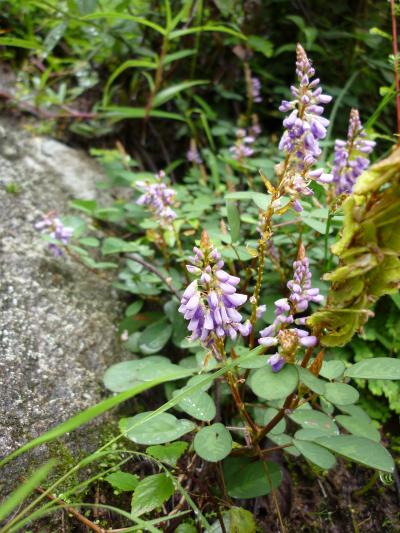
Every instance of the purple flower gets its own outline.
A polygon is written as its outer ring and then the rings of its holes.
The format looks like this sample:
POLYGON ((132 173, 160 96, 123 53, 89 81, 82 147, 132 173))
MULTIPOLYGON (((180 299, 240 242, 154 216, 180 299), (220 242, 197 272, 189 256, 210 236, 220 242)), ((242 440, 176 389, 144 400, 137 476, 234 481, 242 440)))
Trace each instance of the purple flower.
POLYGON ((302 245, 299 250, 298 258, 293 264, 293 279, 288 282, 287 286, 290 292, 288 298, 281 298, 275 301, 275 318, 272 324, 260 331, 260 336, 258 343, 268 348, 274 346, 278 346, 278 351, 268 361, 274 372, 278 372, 284 365, 287 361, 294 362, 296 353, 300 346, 308 348, 316 345, 318 341, 315 336, 310 335, 308 331, 298 328, 289 328, 288 326, 294 323, 301 325, 305 325, 306 319, 302 318, 295 320, 294 315, 298 313, 303 312, 308 308, 310 302, 321 303, 323 298, 319 293, 319 289, 311 287, 311 274, 309 268, 309 262, 305 254, 304 248, 302 245))
POLYGON ((187 151, 186 156, 188 161, 199 165, 203 163, 203 161, 196 147, 195 146, 191 146, 191 148, 187 151))
POLYGON ((277 353, 273 355, 268 359, 268 363, 271 367, 273 372, 279 372, 281 369, 285 364, 285 358, 280 355, 281 354, 277 353))
MULTIPOLYGON (((34 226, 36 230, 42 231, 46 229, 51 231, 48 231, 48 235, 57 241, 63 246, 67 246, 73 233, 73 228, 65 226, 61 221, 56 215, 55 213, 50 213, 41 220, 37 222, 34 226)), ((54 242, 50 242, 47 248, 56 256, 62 256, 63 252, 61 248, 54 242)))
POLYGON ((255 103, 258 103, 262 102, 261 91, 261 84, 260 80, 256 77, 252 77, 251 80, 251 94, 252 98, 255 103))
POLYGON ((296 211, 303 210, 298 198, 304 195, 311 195, 313 191, 307 187, 311 179, 321 183, 329 183, 334 178, 328 174, 324 174, 322 168, 311 172, 311 168, 321 155, 320 140, 325 138, 329 121, 322 116, 324 109, 322 104, 330 103, 331 97, 322 93, 318 78, 314 79, 315 71, 302 46, 298 43, 297 48, 296 72, 298 80, 297 86, 291 86, 291 92, 294 98, 292 101, 283 100, 278 110, 289 114, 283 121, 285 130, 279 144, 279 148, 284 151, 287 157, 286 161, 284 187, 287 193, 292 196, 293 206, 296 211))
MULTIPOLYGON (((241 160, 252 156, 254 152, 252 145, 255 141, 256 135, 249 135, 245 129, 238 129, 236 132, 237 139, 235 144, 231 147, 229 149, 232 155, 233 159, 237 160, 241 160)), ((254 127, 250 129, 250 133, 254 133, 251 131, 254 127)))
POLYGON ((196 247, 193 250, 195 255, 191 258, 193 265, 187 265, 187 269, 190 273, 194 273, 198 278, 190 283, 183 294, 179 311, 189 321, 188 328, 192 333, 190 340, 198 339, 206 346, 214 346, 217 339, 224 339, 228 336, 234 341, 238 335, 247 336, 251 333, 251 325, 249 321, 242 323, 243 317, 236 309, 247 301, 247 296, 236 292, 236 285, 240 282, 240 278, 231 275, 221 268, 225 265, 219 253, 208 240, 208 236, 203 232, 200 249, 196 247))
POLYGON ((137 181, 136 183, 137 187, 143 191, 143 194, 137 199, 136 204, 148 207, 160 224, 162 226, 170 226, 172 222, 177 216, 174 210, 169 206, 173 205, 175 198, 175 191, 172 189, 167 187, 162 181, 165 176, 165 172, 161 171, 156 177, 157 181, 154 183, 150 183, 146 181, 137 181))
POLYGON ((332 171, 337 194, 347 193, 348 194, 352 192, 357 179, 369 166, 369 160, 367 156, 371 153, 376 143, 368 139, 360 119, 359 113, 357 109, 352 109, 350 114, 347 141, 336 140, 332 171))

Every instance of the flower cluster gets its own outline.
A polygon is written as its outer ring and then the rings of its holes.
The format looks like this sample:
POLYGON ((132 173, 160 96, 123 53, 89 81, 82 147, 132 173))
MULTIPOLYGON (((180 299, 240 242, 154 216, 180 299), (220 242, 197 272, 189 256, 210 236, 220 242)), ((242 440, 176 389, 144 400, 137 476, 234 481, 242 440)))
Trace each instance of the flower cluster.
POLYGON ((277 372, 283 367, 286 362, 294 362, 295 355, 299 346, 308 347, 316 346, 317 340, 315 336, 311 335, 305 330, 298 328, 289 328, 290 324, 305 325, 306 318, 295 319, 294 315, 306 311, 310 302, 321 304, 324 298, 319 293, 319 289, 311 287, 311 273, 309 269, 309 260, 305 256, 303 247, 300 247, 298 260, 293 263, 294 274, 293 279, 288 282, 287 286, 290 292, 289 297, 280 299, 275 302, 275 318, 272 324, 264 329, 260 333, 261 336, 258 343, 266 347, 278 346, 278 351, 269 358, 268 362, 271 366, 273 371, 277 372))
POLYGON ((255 103, 259 103, 262 102, 261 91, 261 83, 259 79, 255 77, 251 77, 251 87, 252 99, 255 103))
MULTIPOLYGON (((48 234, 51 238, 57 241, 62 245, 67 246, 73 233, 73 228, 65 226, 55 213, 48 213, 43 219, 39 221, 34 225, 35 229, 40 231, 47 230, 51 230, 48 234)), ((59 245, 54 242, 49 242, 48 249, 56 256, 62 256, 63 252, 59 245)))
POLYGON ((290 87, 294 100, 283 100, 279 108, 281 112, 291 112, 283 121, 285 130, 278 146, 287 156, 284 168, 286 192, 294 198, 294 208, 299 211, 302 209, 298 197, 314 194, 307 184, 312 180, 322 183, 329 183, 334 178, 329 174, 325 174, 323 169, 310 170, 321 154, 320 141, 325 138, 329 121, 322 116, 324 109, 323 105, 331 102, 331 96, 322 93, 318 78, 314 79, 315 71, 302 46, 298 43, 297 48, 296 73, 299 85, 290 87))
POLYGON ((145 181, 137 181, 136 184, 144 193, 135 201, 139 205, 147 206, 159 222, 161 226, 169 226, 176 217, 177 216, 174 210, 170 207, 173 203, 175 198, 175 191, 167 186, 162 180, 165 178, 165 173, 161 170, 156 177, 157 181, 154 183, 149 183, 145 181))
POLYGON ((231 152, 233 159, 237 160, 241 160, 252 156, 254 152, 252 145, 254 144, 256 137, 254 134, 248 134, 246 130, 241 128, 236 131, 236 135, 237 139, 235 144, 228 150, 231 152))
POLYGON ((246 302, 248 296, 236 292, 236 286, 240 282, 240 278, 231 275, 223 269, 224 263, 219 252, 210 244, 207 234, 203 232, 200 248, 194 247, 194 257, 190 257, 192 265, 187 265, 187 269, 191 274, 195 274, 198 278, 190 283, 183 294, 179 310, 189 322, 188 328, 192 333, 190 340, 199 339, 205 346, 214 346, 217 339, 223 340, 228 336, 234 341, 237 337, 238 333, 245 337, 251 333, 251 326, 249 321, 242 323, 243 319, 237 308, 246 302))
POLYGON ((367 156, 371 153, 376 143, 367 139, 367 135, 363 128, 360 118, 359 113, 357 109, 352 109, 350 114, 347 141, 339 140, 335 140, 335 148, 332 172, 337 194, 347 193, 351 193, 358 177, 369 167, 369 160, 367 156))
POLYGON ((187 151, 186 156, 188 161, 199 165, 203 163, 203 161, 201 157, 199 152, 195 146, 191 146, 189 150, 187 151))

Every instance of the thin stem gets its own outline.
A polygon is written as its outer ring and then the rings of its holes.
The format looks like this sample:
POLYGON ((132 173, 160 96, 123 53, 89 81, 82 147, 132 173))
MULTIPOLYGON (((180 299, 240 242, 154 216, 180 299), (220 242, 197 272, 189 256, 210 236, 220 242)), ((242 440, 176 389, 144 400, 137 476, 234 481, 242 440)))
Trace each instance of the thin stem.
POLYGON ((159 277, 165 284, 169 289, 177 298, 179 300, 181 299, 181 295, 174 287, 171 282, 171 278, 168 278, 161 273, 158 269, 151 264, 144 260, 136 254, 132 253, 126 255, 127 257, 140 264, 145 268, 153 273, 159 277))

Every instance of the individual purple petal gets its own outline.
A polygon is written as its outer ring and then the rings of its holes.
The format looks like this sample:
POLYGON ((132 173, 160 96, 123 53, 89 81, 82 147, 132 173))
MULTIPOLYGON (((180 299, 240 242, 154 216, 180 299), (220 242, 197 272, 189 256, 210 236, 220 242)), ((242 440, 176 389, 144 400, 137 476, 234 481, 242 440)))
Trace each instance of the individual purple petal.
POLYGON ((270 365, 273 372, 279 372, 286 362, 284 358, 278 353, 277 353, 273 355, 268 359, 268 364, 270 365))
POLYGON ((238 293, 234 293, 236 294, 226 295, 226 297, 235 307, 243 305, 247 300, 247 296, 243 294, 238 293))
POLYGON ((300 338, 300 344, 305 347, 307 347, 307 348, 316 346, 316 345, 318 341, 317 337, 313 336, 306 336, 308 337, 304 337, 300 338))
POLYGON ((258 343, 264 346, 269 347, 274 346, 278 344, 278 339, 275 337, 261 337, 258 341, 258 343))

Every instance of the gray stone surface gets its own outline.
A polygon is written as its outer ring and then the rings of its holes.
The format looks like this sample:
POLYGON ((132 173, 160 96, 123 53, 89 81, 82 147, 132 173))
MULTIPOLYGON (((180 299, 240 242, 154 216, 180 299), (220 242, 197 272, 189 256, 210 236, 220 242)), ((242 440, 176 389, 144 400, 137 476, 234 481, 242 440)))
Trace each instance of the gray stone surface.
MULTIPOLYGON (((89 271, 70 259, 56 258, 46 249, 46 245, 32 225, 46 212, 54 210, 61 214, 67 213, 69 200, 74 197, 90 199, 98 196, 94 183, 101 178, 101 171, 89 157, 56 141, 27 134, 18 124, 0 118, 0 457, 5 456, 21 445, 101 399, 104 394, 101 384, 101 376, 109 365, 124 358, 116 333, 116 325, 122 306, 115 291, 111 289, 109 281, 89 271), (21 191, 16 195, 6 191, 6 184, 16 183, 21 191)), ((18 483, 22 465, 28 466, 45 458, 48 451, 42 447, 33 454, 28 461, 24 458, 13 463, 7 476, 0 475, 0 493, 8 491, 10 484, 18 483)), ((66 441, 72 452, 84 453, 97 444, 97 431, 92 429, 91 439, 87 429, 80 433, 72 433, 66 441)))

